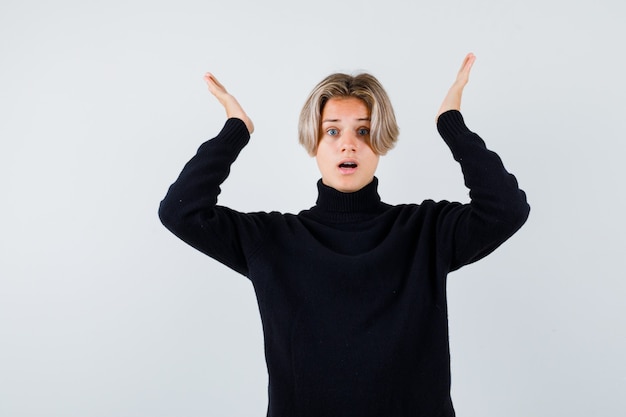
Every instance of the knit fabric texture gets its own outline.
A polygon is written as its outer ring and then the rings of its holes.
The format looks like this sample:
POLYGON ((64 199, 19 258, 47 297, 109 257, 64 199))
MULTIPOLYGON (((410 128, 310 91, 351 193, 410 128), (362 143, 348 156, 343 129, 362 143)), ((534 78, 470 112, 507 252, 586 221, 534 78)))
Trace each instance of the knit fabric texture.
POLYGON ((268 417, 348 417, 455 416, 450 395, 450 365, 446 290, 447 274, 490 253, 518 230, 526 220, 530 209, 515 177, 506 171, 499 156, 487 148, 480 137, 468 129, 459 111, 449 111, 439 116, 437 128, 462 170, 470 195, 470 203, 426 200, 419 204, 390 205, 380 201, 377 178, 356 193, 342 193, 319 182, 316 205, 295 215, 272 212, 243 213, 217 204, 220 188, 237 156, 251 138, 242 120, 229 118, 219 135, 201 145, 196 155, 188 162, 160 205, 159 215, 164 225, 185 242, 250 279, 256 294, 263 327, 269 382, 268 417))

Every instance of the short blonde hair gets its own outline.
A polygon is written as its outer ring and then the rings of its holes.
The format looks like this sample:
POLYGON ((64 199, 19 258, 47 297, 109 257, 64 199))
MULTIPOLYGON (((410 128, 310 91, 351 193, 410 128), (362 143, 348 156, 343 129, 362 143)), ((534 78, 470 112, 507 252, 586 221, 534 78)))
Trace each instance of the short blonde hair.
POLYGON ((300 142, 311 156, 315 156, 320 137, 321 115, 325 104, 332 98, 354 97, 362 100, 370 111, 371 125, 369 145, 376 154, 384 155, 395 146, 399 132, 394 112, 388 95, 378 80, 370 74, 362 73, 355 76, 341 73, 336 73, 328 76, 315 87, 307 99, 300 114, 298 130, 300 142))

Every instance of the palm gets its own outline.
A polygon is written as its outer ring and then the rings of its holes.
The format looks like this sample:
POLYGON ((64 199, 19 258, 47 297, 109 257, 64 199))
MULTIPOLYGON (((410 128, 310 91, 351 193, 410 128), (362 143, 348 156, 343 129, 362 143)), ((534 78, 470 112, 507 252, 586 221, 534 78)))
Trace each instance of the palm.
POLYGON ((226 89, 217 79, 212 73, 206 73, 204 79, 207 84, 209 90, 217 99, 221 103, 225 110, 228 118, 240 118, 245 124, 250 134, 254 131, 254 126, 252 122, 236 99, 226 89))
POLYGON ((450 110, 460 110, 463 91, 469 80, 469 77, 471 70, 476 58, 473 53, 466 54, 466 56, 458 73, 455 81, 443 101, 436 118, 438 118, 443 113, 450 110))

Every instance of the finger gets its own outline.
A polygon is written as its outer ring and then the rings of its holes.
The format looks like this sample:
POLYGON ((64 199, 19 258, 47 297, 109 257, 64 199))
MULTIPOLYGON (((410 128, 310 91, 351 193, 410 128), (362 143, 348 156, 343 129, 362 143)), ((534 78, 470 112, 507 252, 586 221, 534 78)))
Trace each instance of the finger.
POLYGON ((474 63, 476 58, 473 53, 468 53, 464 59, 461 67, 457 75, 456 79, 455 84, 465 86, 469 80, 470 71, 474 63))
POLYGON ((464 59, 463 63, 459 72, 469 74, 470 71, 476 59, 476 56, 472 53, 468 53, 464 59))
POLYGON ((209 73, 205 74, 205 79, 209 87, 219 91, 225 93, 227 92, 226 88, 221 84, 213 74, 209 73))
POLYGON ((217 80, 214 75, 210 73, 207 73, 204 75, 204 79, 207 83, 208 84, 216 85, 218 84, 217 80))
POLYGON ((471 69, 476 59, 476 57, 473 53, 469 53, 467 56, 466 69, 468 73, 471 69))

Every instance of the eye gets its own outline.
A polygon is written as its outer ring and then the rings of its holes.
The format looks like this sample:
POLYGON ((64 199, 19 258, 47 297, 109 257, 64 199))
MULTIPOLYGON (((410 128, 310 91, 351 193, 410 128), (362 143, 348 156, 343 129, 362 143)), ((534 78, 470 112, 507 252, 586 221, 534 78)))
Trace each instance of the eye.
POLYGON ((331 129, 327 129, 326 133, 330 136, 337 136, 339 134, 339 130, 335 128, 329 128, 331 129))
POLYGON ((362 136, 366 136, 369 135, 370 131, 368 128, 359 128, 357 131, 358 135, 362 136))

